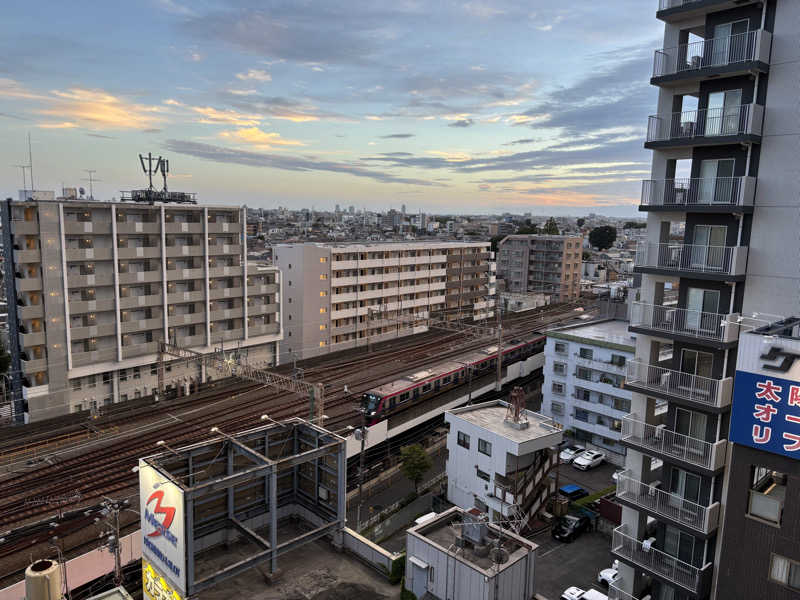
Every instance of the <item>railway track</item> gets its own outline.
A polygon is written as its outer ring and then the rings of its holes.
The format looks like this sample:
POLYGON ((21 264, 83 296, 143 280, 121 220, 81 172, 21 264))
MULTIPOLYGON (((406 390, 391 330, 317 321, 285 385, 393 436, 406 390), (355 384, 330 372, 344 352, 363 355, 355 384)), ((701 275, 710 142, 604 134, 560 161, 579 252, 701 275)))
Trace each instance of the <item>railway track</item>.
MULTIPOLYGON (((28 471, 11 473, 0 481, 3 492, 0 502, 0 531, 41 520, 56 512, 52 506, 38 500, 49 497, 74 498, 71 507, 91 505, 103 496, 117 496, 135 491, 137 477, 132 470, 139 457, 158 451, 156 441, 165 440, 173 447, 195 442, 209 437, 211 427, 216 426, 225 431, 234 432, 260 423, 260 415, 265 414, 276 420, 308 414, 307 399, 265 388, 257 384, 220 379, 215 384, 195 394, 167 403, 141 402, 132 410, 114 410, 93 421, 93 427, 100 428, 126 425, 119 433, 85 449, 77 447, 58 453, 51 464, 41 464, 28 471), (160 417, 143 416, 144 411, 161 412, 160 417)), ((464 342, 462 333, 446 334, 431 332, 378 347, 373 353, 358 357, 333 355, 316 359, 305 369, 306 379, 326 383, 326 426, 334 430, 357 422, 356 402, 363 391, 397 377, 398 372, 425 366, 434 358, 438 361, 488 345, 486 339, 464 342), (347 384, 349 393, 342 391, 347 384)), ((505 341, 533 334, 552 323, 575 315, 572 307, 551 308, 504 321, 505 341)), ((42 535, 31 536, 0 544, 0 559, 30 548, 42 535)), ((0 454, 12 450, 22 438, 20 434, 10 438, 3 437, 0 454)), ((46 427, 36 426, 33 438, 46 445, 48 439, 46 427)), ((61 435, 84 426, 78 422, 54 431, 61 435)), ((81 518, 70 519, 70 528, 86 527, 81 518)), ((291 369, 286 364, 280 370, 287 372, 291 369)), ((60 512, 70 505, 61 505, 60 512)))

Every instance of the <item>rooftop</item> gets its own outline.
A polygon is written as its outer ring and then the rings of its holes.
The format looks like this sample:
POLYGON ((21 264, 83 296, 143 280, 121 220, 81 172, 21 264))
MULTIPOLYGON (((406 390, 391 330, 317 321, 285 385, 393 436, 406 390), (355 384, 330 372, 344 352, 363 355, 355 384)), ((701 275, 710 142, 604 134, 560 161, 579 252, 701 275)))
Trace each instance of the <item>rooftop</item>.
POLYGON ((631 352, 635 352, 635 335, 628 331, 629 322, 617 319, 607 319, 609 320, 596 321, 555 329, 547 332, 548 336, 556 338, 567 339, 573 341, 583 341, 602 346, 609 346, 631 352))
POLYGON ((365 250, 390 246, 397 249, 409 248, 432 247, 450 248, 482 246, 489 247, 490 241, 472 241, 468 242, 456 241, 416 241, 398 240, 376 241, 362 240, 364 241, 336 242, 300 242, 296 243, 276 244, 279 246, 313 246, 322 248, 326 248, 354 250, 364 249, 365 250))
POLYGON ((491 552, 482 556, 483 552, 476 553, 473 545, 469 542, 462 545, 457 544, 457 539, 462 537, 462 525, 464 512, 462 508, 454 507, 408 530, 408 534, 416 536, 438 547, 441 552, 447 553, 453 558, 469 564, 483 571, 490 577, 511 566, 530 552, 535 552, 538 545, 523 538, 506 529, 490 523, 487 528, 486 545, 493 547, 499 546, 504 552, 500 553, 508 559, 498 563, 491 552))
POLYGON ((507 239, 536 239, 560 241, 567 239, 583 238, 582 234, 576 234, 561 234, 557 235, 551 234, 512 234, 507 236, 501 242, 507 239))
MULTIPOLYGON (((527 428, 518 428, 511 425, 506 420, 509 404, 500 400, 496 400, 446 411, 450 414, 509 440, 520 444, 552 436, 561 437, 562 433, 560 427, 552 418, 527 410, 523 410, 522 414, 526 417, 529 424, 527 428)), ((560 440, 548 441, 548 445, 554 445, 560 440)))

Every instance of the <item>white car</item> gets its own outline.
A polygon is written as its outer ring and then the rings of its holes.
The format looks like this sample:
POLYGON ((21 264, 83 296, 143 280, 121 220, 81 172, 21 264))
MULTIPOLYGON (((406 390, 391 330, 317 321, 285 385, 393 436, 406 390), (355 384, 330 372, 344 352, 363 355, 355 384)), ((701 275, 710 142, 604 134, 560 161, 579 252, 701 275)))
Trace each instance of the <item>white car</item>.
POLYGON ((605 453, 593 450, 586 450, 573 459, 572 466, 581 470, 586 470, 600 465, 605 459, 605 453))
POLYGON ((587 591, 575 586, 573 586, 566 589, 561 595, 560 600, 608 600, 608 597, 597 590, 591 589, 587 591))
POLYGON ((609 586, 617 581, 620 577, 618 569, 619 564, 617 560, 615 560, 610 568, 604 569, 598 574, 597 579, 598 583, 603 584, 609 586))
POLYGON ((577 456, 587 449, 583 446, 577 445, 573 445, 565 448, 560 452, 560 459, 562 463, 567 464, 571 463, 577 456))

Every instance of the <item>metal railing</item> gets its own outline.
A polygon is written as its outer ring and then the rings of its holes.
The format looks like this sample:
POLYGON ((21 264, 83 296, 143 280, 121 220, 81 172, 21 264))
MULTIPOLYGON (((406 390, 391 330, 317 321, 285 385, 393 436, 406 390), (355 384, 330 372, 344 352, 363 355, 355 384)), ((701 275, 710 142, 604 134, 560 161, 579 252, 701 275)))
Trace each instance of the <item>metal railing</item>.
POLYGON ((667 206, 671 207, 692 206, 741 206, 745 204, 746 177, 721 177, 719 178, 694 178, 651 180, 643 180, 642 185, 641 204, 645 206, 667 206))
POLYGON ((682 272, 737 275, 744 272, 747 246, 717 246, 682 244, 658 243, 644 243, 637 247, 634 263, 635 267, 649 267, 682 272))
POLYGON ((730 403, 730 395, 721 393, 730 390, 732 378, 716 379, 656 366, 639 361, 631 361, 628 365, 626 380, 627 384, 665 393, 673 396, 719 408, 730 403))
POLYGON ((685 335, 703 339, 719 341, 729 341, 735 338, 738 328, 735 322, 727 321, 728 316, 723 314, 706 312, 669 306, 655 305, 635 301, 632 305, 630 325, 636 327, 641 327, 660 332, 685 335))
POLYGON ((654 453, 665 455, 708 469, 715 469, 723 464, 727 442, 723 440, 711 443, 666 429, 662 426, 657 426, 637 420, 637 415, 632 413, 623 417, 622 422, 622 441, 632 444, 654 453))
POLYGON ((693 592, 700 590, 703 571, 694 566, 653 547, 646 548, 642 542, 628 535, 627 526, 623 524, 613 530, 612 543, 612 551, 616 554, 693 592))
POLYGON ((720 107, 654 115, 649 116, 646 142, 650 142, 723 136, 731 136, 752 133, 752 129, 750 116, 754 111, 753 104, 744 104, 736 106, 720 107))
POLYGON ((620 578, 616 582, 609 585, 608 594, 607 593, 608 600, 639 600, 639 599, 626 591, 624 589, 631 587, 624 579, 620 578))
POLYGON ((663 10, 683 6, 688 4, 692 4, 700 0, 659 0, 659 10, 663 10))
POLYGON ((676 47, 659 49, 655 53, 653 76, 658 77, 696 70, 710 67, 723 66, 744 62, 756 60, 758 52, 758 46, 760 30, 754 30, 743 33, 682 44, 676 47))
POLYGON ((704 506, 635 479, 631 471, 625 471, 619 475, 617 482, 617 497, 652 511, 703 533, 707 533, 716 527, 719 507, 720 503, 716 502, 709 506, 704 506))

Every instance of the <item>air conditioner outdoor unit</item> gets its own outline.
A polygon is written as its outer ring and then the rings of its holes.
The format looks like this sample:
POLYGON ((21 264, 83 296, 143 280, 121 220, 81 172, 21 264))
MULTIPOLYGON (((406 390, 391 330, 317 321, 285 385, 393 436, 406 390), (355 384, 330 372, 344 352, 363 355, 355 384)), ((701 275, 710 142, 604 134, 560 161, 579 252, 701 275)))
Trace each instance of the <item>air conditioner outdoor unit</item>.
POLYGON ((656 538, 654 537, 650 537, 642 542, 642 549, 644 552, 648 552, 652 549, 652 545, 656 542, 656 538))

